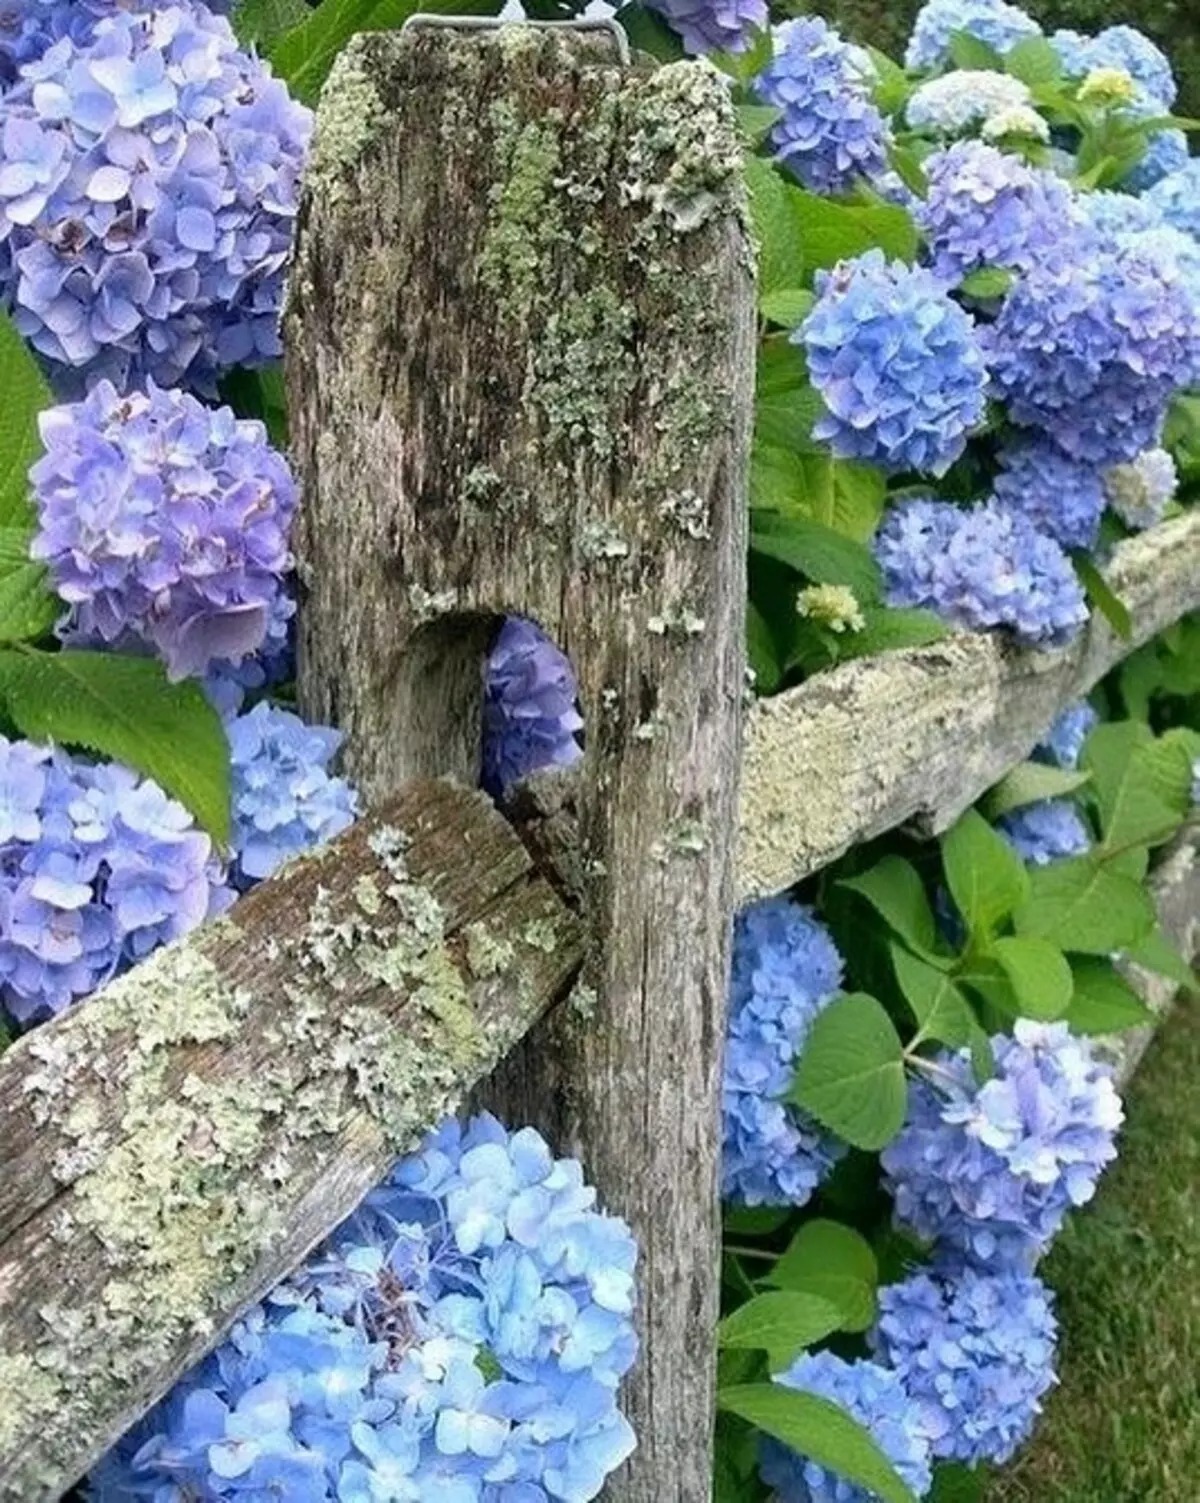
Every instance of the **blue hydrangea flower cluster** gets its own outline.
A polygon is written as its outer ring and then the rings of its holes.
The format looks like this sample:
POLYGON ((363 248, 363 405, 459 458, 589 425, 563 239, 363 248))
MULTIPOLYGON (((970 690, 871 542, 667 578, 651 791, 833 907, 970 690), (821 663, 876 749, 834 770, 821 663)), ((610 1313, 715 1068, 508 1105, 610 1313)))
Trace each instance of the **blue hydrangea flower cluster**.
MULTIPOLYGON (((1186 168, 1191 159, 1187 137, 1182 130, 1172 127, 1151 132, 1147 138, 1145 153, 1126 175, 1123 183, 1132 193, 1143 193, 1171 175, 1186 168)), ((1152 104, 1142 114, 1155 115, 1159 112, 1152 104)))
POLYGON ((769 20, 767 0, 652 0, 652 8, 660 13, 679 37, 686 52, 693 55, 705 55, 711 52, 740 52, 746 49, 752 30, 765 28, 769 20))
POLYGON ((1193 159, 1151 187, 1145 195, 1145 200, 1168 224, 1200 242, 1200 159, 1193 159))
POLYGON ((814 424, 813 437, 828 444, 837 457, 866 460, 894 473, 908 471, 942 475, 963 452, 968 435, 984 415, 986 373, 973 319, 950 298, 931 271, 887 262, 881 250, 876 249, 817 275, 817 302, 793 338, 805 347, 811 380, 828 410, 814 424))
POLYGON ((905 107, 905 118, 910 128, 937 136, 954 136, 995 117, 1032 107, 1032 95, 1026 84, 1010 75, 987 70, 957 70, 928 80, 914 90, 905 107))
POLYGON ((1087 737, 1098 722, 1097 712, 1087 702, 1080 702, 1063 711, 1052 725, 1044 738, 1034 749, 1034 758, 1070 770, 1077 768, 1087 737))
POLYGON ((184 934, 232 901, 211 842, 183 807, 168 797, 158 785, 117 764, 93 765, 58 750, 0 736, 0 1008, 21 1026, 41 1021, 87 994, 158 946, 184 934))
POLYGON ((22 68, 20 77, 0 100, 0 295, 12 305, 16 326, 60 372, 64 385, 106 374, 121 387, 151 377, 168 386, 184 381, 208 388, 217 368, 274 358, 280 353, 277 316, 312 119, 262 63, 241 50, 227 22, 199 4, 175 4, 144 11, 114 8, 80 35, 76 27, 22 68))
MULTIPOLYGON (((865 1427, 915 1497, 925 1497, 933 1484, 923 1407, 909 1397, 896 1373, 869 1360, 847 1361, 827 1351, 802 1355, 773 1380, 784 1386, 834 1402, 865 1427)), ((763 1482, 773 1489, 773 1503, 871 1503, 874 1495, 770 1438, 761 1444, 759 1469, 763 1482)))
POLYGON ((1114 1138, 1124 1116, 1109 1067, 1097 1059, 1089 1042, 1072 1035, 1066 1025, 1018 1020, 1012 1037, 998 1036, 991 1041, 997 1073, 981 1086, 974 1079, 968 1050, 938 1056, 936 1077, 911 1083, 907 1124, 880 1157, 887 1185, 894 1199, 896 1223, 935 1244, 942 1254, 991 1271, 1030 1268, 1061 1227, 1068 1211, 1089 1201, 1104 1167, 1116 1157, 1114 1138))
POLYGON ((1179 269, 1139 248, 1110 251, 1084 242, 1077 253, 1038 264, 1017 280, 1004 301, 995 323, 979 333, 985 347, 995 395, 1004 399, 1013 422, 1043 430, 1074 458, 1107 465, 1127 460, 1155 444, 1171 397, 1200 376, 1200 312, 1179 269))
POLYGON ((1108 504, 1126 525, 1135 531, 1157 525, 1174 499, 1178 483, 1178 474, 1174 459, 1167 450, 1155 447, 1140 454, 1132 462, 1111 467, 1103 475, 1103 485, 1108 504))
POLYGON ((995 497, 1011 512, 1023 514, 1033 526, 1065 547, 1089 549, 1095 544, 1106 501, 1101 475, 1095 466, 1066 455, 1053 440, 1037 435, 1019 437, 1002 445, 998 453, 1000 469, 993 483, 995 497))
POLYGON ((725 1198, 746 1205, 805 1205, 844 1150, 837 1140, 785 1100, 811 1023, 840 990, 844 963, 827 931, 808 910, 782 898, 754 903, 741 911, 735 920, 723 1086, 723 1136, 722 1187, 725 1198))
POLYGON ((328 772, 329 764, 341 746, 342 734, 332 728, 307 724, 298 717, 265 701, 226 722, 231 754, 234 859, 229 878, 241 890, 272 874, 286 861, 338 835, 352 824, 357 811, 357 794, 345 780, 328 772))
POLYGON ((202 675, 217 660, 236 662, 263 647, 291 560, 287 542, 298 494, 285 459, 269 445, 261 423, 237 419, 229 408, 209 409, 187 393, 156 388, 123 396, 102 380, 82 402, 50 409, 39 419, 45 454, 30 471, 40 524, 31 552, 49 565, 56 589, 72 608, 71 634, 110 645, 136 638, 154 645, 173 677, 202 675))
POLYGON ((534 1129, 511 1133, 484 1115, 463 1128, 453 1120, 428 1136, 306 1264, 237 1324, 226 1341, 120 1442, 88 1480, 90 1503, 124 1503, 133 1498, 286 1498, 291 1503, 375 1503, 436 1498, 447 1503, 588 1503, 633 1449, 634 1435, 616 1403, 617 1385, 637 1354, 632 1319, 636 1246, 625 1222, 599 1212, 577 1161, 555 1159, 534 1129))
POLYGON ((1035 1276, 1019 1273, 987 1274, 968 1268, 948 1277, 924 1272, 879 1291, 880 1317, 870 1339, 877 1355, 895 1370, 908 1394, 921 1406, 934 1457, 973 1465, 981 1461, 1004 1464, 1029 1435, 1041 1410, 1041 1399, 1054 1384, 1057 1329, 1050 1290, 1035 1276))
POLYGON ((1003 56, 1022 40, 1041 35, 1041 29, 1033 19, 1020 9, 1001 0, 926 0, 916 18, 904 59, 906 68, 914 71, 939 69, 950 61, 950 42, 955 33, 963 32, 985 43, 1003 56))
POLYGON ((521 779, 540 769, 570 766, 583 754, 579 739, 584 723, 577 709, 578 683, 569 659, 535 624, 523 618, 511 617, 504 622, 486 662, 482 784, 495 797, 521 779))
POLYGON ((873 548, 884 577, 889 605, 929 608, 953 624, 974 631, 1005 625, 1026 643, 1056 645, 1069 641, 1088 616, 1084 594, 1067 556, 1053 539, 1037 531, 1025 516, 991 501, 965 509, 948 502, 915 499, 890 509, 876 537, 873 548))
POLYGON ((1169 60, 1151 39, 1134 27, 1118 25, 1103 30, 1093 38, 1067 29, 1056 31, 1050 38, 1067 77, 1077 80, 1098 69, 1115 69, 1127 74, 1138 86, 1142 99, 1157 106, 1156 113, 1167 114, 1176 100, 1178 89, 1169 60))
POLYGON ((818 193, 834 194, 850 190, 858 179, 876 180, 887 172, 890 133, 872 97, 873 69, 867 54, 843 41, 836 31, 817 16, 783 22, 773 33, 773 58, 755 82, 756 90, 763 102, 783 112, 771 132, 771 143, 778 157, 801 182, 818 193))
POLYGON ((1037 802, 1017 809, 1001 817, 996 826, 1028 865, 1043 866, 1055 861, 1085 854, 1091 845, 1091 835, 1078 808, 1070 799, 1052 799, 1037 802))
POLYGON ((1021 272, 1052 257, 1061 247, 1074 218, 1072 196, 1063 181, 1053 174, 1030 167, 1020 159, 981 142, 963 141, 932 155, 925 164, 929 192, 916 217, 926 235, 934 274, 949 286, 956 286, 971 272, 985 266, 1021 272))

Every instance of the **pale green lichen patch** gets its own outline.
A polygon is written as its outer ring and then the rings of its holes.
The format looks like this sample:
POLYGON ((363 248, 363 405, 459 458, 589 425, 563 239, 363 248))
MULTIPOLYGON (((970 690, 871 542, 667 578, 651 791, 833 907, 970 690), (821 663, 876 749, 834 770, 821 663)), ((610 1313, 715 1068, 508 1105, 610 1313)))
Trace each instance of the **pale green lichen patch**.
POLYGON ((479 979, 489 979, 505 972, 514 963, 516 952, 514 946, 509 940, 495 934, 482 922, 469 925, 463 930, 467 963, 472 974, 479 979))
POLYGON ((346 177, 380 133, 386 120, 386 109, 373 79, 365 66, 360 49, 353 40, 335 61, 322 93, 312 148, 306 172, 306 182, 310 191, 333 203, 346 194, 346 177))
POLYGON ((5 1398, 0 1407, 0 1456, 17 1448, 42 1415, 52 1408, 58 1396, 58 1384, 53 1374, 45 1371, 30 1357, 23 1353, 8 1355, 0 1352, 0 1392, 5 1398))
POLYGON ((554 190, 560 167, 559 142, 551 121, 519 123, 511 102, 499 99, 492 106, 488 116, 494 133, 499 178, 490 191, 491 214, 479 262, 480 280, 501 302, 509 317, 526 318, 540 289, 542 258, 563 234, 562 218, 554 190))
POLYGON ((564 437, 574 445, 585 445, 601 460, 612 456, 618 439, 611 422, 615 407, 632 393, 640 378, 633 342, 636 311, 609 287, 601 285, 567 298, 561 306, 549 312, 534 359, 535 380, 531 397, 547 419, 547 440, 552 443, 564 437))

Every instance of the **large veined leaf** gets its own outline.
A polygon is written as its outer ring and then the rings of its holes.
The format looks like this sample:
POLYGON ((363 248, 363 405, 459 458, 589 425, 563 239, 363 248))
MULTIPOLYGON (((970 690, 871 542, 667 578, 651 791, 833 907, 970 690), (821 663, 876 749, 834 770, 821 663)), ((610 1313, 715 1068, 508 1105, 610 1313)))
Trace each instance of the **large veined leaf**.
POLYGON ((876 1152, 892 1140, 902 1127, 908 1098, 902 1044, 888 1014, 877 1000, 865 994, 851 994, 834 1000, 814 1020, 804 1045, 789 1098, 856 1148, 876 1152))
POLYGON ((7 316, 0 314, 0 527, 30 530, 36 520, 28 482, 28 469, 43 451, 36 422, 40 413, 54 404, 54 398, 33 356, 7 316))

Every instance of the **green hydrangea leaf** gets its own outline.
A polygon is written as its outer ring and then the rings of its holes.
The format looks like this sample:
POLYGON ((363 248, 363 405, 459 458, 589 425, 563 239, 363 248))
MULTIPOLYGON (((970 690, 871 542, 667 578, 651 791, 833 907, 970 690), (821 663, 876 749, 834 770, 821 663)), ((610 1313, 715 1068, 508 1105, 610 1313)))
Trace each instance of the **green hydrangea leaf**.
POLYGON ((839 1328, 857 1332, 865 1330, 875 1321, 877 1307, 876 1294, 879 1278, 877 1259, 871 1247, 858 1232, 837 1222, 817 1218, 804 1224, 766 1277, 766 1282, 776 1287, 819 1296, 833 1305, 839 1313, 839 1328))
POLYGON ((1157 920, 1149 893, 1140 881, 1113 868, 1113 864, 1090 856, 1053 862, 1030 872, 1030 896, 1014 915, 1017 933, 1046 938, 1064 951, 1105 956, 1133 947, 1153 931, 1157 920))
POLYGON ((718 1345, 722 1348, 765 1350, 772 1371, 779 1371, 790 1364, 800 1351, 822 1340, 841 1327, 841 1312, 834 1303, 814 1293, 797 1292, 789 1289, 772 1291, 756 1296, 720 1322, 717 1333, 718 1345))
POLYGON ((1072 963, 1075 990, 1065 1018, 1072 1031, 1079 1034, 1105 1035, 1152 1022, 1153 1015, 1131 986, 1119 975, 1107 959, 1078 957, 1072 963))
POLYGON ((929 1039, 955 1049, 968 1045, 979 1026, 973 1010, 953 978, 944 971, 913 954, 900 945, 892 944, 891 955, 897 983, 917 1022, 917 1032, 909 1045, 910 1051, 929 1039))
POLYGON ((788 1098, 853 1146, 872 1153, 881 1149, 895 1137, 903 1124, 908 1099, 902 1045, 889 1015, 875 998, 859 993, 837 998, 816 1017, 809 1031, 788 1098))
POLYGON ((1066 769, 1034 761, 1027 761, 1014 768, 986 794, 980 805, 987 818, 993 821, 1014 810, 1045 800, 1066 797, 1089 783, 1091 776, 1090 771, 1066 769))
POLYGON ((38 429, 38 414, 55 404, 55 399, 31 352, 6 315, 0 313, 0 527, 30 533, 37 522, 27 477, 30 467, 43 451, 38 429))
POLYGON ((888 854, 867 870, 851 877, 841 879, 837 885, 864 898, 896 934, 912 949, 929 955, 935 948, 936 936, 935 918, 920 875, 912 864, 897 855, 888 854))
POLYGON ((975 810, 968 810, 941 839, 942 856, 948 888, 973 937, 990 934, 1025 902, 1029 893, 1029 876, 1023 863, 1010 844, 975 810))

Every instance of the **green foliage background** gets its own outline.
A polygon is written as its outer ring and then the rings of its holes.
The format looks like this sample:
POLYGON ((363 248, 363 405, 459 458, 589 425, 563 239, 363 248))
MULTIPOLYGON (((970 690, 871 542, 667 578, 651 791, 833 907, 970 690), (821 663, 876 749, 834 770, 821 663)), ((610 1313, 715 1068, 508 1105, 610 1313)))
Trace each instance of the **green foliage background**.
MULTIPOLYGON (((1020 0, 1022 7, 1034 16, 1048 32, 1063 26, 1093 33, 1119 21, 1137 27, 1155 40, 1171 58, 1182 89, 1177 111, 1188 116, 1200 116, 1200 9, 1195 0, 1124 0, 1117 15, 1110 0, 1020 0)), ((921 0, 819 0, 809 7, 834 21, 848 36, 899 57, 921 0)))

